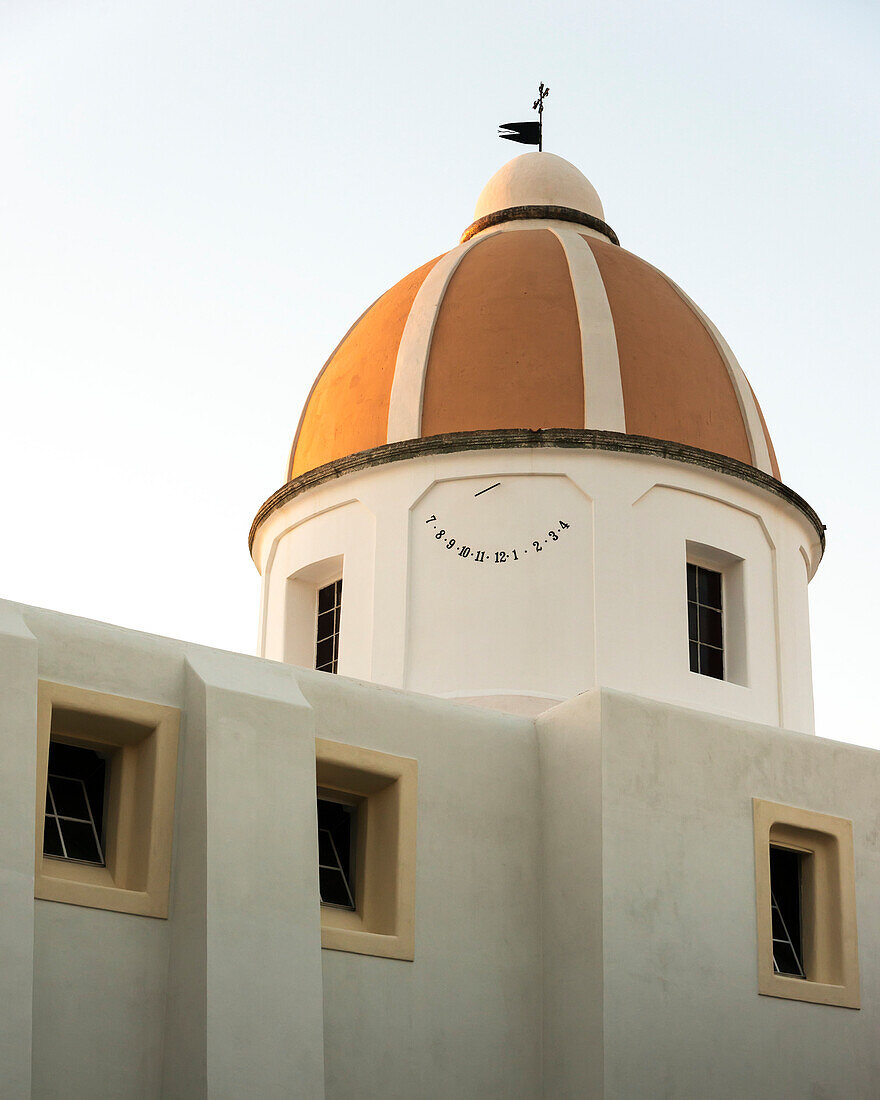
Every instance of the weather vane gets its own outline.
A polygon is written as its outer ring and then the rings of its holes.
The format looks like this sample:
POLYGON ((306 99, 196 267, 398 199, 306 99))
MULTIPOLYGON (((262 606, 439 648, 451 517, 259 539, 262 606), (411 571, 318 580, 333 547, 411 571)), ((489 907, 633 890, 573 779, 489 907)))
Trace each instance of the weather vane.
POLYGON ((544 101, 549 94, 550 90, 542 81, 539 85, 539 95, 532 107, 538 111, 538 122, 532 121, 502 124, 499 128, 499 137, 524 144, 537 145, 539 151, 543 151, 543 117, 544 101))

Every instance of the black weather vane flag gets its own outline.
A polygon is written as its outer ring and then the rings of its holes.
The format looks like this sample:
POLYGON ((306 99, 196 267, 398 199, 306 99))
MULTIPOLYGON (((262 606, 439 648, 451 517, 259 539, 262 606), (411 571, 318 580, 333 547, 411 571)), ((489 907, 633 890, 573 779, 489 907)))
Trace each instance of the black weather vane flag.
POLYGON ((502 124, 499 128, 499 137, 524 144, 537 145, 539 151, 543 151, 543 116, 544 101, 549 94, 550 89, 541 82, 539 86, 539 95, 532 108, 538 111, 538 121, 517 122, 502 124))

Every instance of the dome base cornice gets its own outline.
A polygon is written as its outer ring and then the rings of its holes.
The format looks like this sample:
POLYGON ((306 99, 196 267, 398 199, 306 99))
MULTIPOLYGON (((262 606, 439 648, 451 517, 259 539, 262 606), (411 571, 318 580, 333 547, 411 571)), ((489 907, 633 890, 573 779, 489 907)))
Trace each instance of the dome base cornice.
POLYGON ((550 220, 566 222, 582 225, 604 235, 615 245, 619 245, 619 240, 613 229, 601 219, 588 213, 568 207, 551 205, 525 205, 510 207, 495 211, 482 217, 470 225, 461 236, 461 244, 485 230, 507 222, 525 220, 550 220))
POLYGON ((800 511, 816 531, 823 555, 825 547, 825 528, 815 510, 797 493, 779 480, 748 464, 724 455, 681 443, 605 430, 565 428, 561 429, 500 429, 457 432, 399 441, 362 451, 314 468, 285 483, 262 504, 252 524, 248 542, 251 553, 258 529, 273 512, 306 491, 351 473, 407 459, 467 451, 553 448, 591 450, 632 454, 665 459, 697 466, 738 479, 771 493, 800 511))

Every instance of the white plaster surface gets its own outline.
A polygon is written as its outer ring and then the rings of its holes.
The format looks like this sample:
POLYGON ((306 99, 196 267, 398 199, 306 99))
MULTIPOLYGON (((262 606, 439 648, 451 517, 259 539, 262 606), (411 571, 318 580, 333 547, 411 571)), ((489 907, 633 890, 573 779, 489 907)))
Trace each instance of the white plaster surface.
MULTIPOLYGON (((541 448, 451 453, 410 459, 364 470, 319 485, 282 506, 261 525, 254 546, 254 558, 263 575, 264 656, 284 660, 283 631, 293 629, 286 585, 298 569, 336 554, 343 557, 343 605, 339 671, 394 686, 489 703, 524 695, 558 702, 599 685, 727 715, 812 732, 813 722, 805 558, 812 573, 819 561, 818 534, 800 512, 771 493, 733 477, 683 463, 623 453, 541 448), (688 542, 702 544, 744 561, 745 677, 721 681, 691 673, 688 666, 685 569, 688 542), (477 498, 474 493, 497 482, 502 484, 477 498), (476 564, 476 551, 483 550, 489 562, 476 564), (496 551, 505 551, 506 561, 495 563, 496 551)), ((313 631, 311 618, 299 629, 313 631)))
POLYGON ((876 1096, 880 1071, 880 913, 880 754, 873 750, 729 720, 610 693, 602 693, 603 877, 605 1008, 605 1096, 610 1097, 728 1097, 763 1096, 851 1098, 876 1096), (854 830, 860 969, 863 994, 861 1011, 783 1000, 757 995, 754 861, 751 800, 753 796, 851 819, 854 830))
POLYGON ((590 690, 544 712, 536 720, 160 638, 18 605, 0 603, 0 645, 8 658, 2 667, 3 777, 18 796, 3 802, 0 933, 4 947, 4 1097, 112 1100, 119 1098, 280 1097, 611 1097, 872 1096, 880 1073, 880 753, 748 721, 609 690, 590 690), (182 719, 170 917, 160 920, 34 900, 16 879, 16 861, 33 860, 36 657, 41 677, 181 707, 182 719), (314 736, 414 758, 419 767, 415 956, 412 963, 319 949, 314 736), (753 796, 849 818, 854 828, 862 1009, 857 1011, 758 996, 751 803, 753 796), (33 1082, 20 1068, 33 1055, 33 1082))

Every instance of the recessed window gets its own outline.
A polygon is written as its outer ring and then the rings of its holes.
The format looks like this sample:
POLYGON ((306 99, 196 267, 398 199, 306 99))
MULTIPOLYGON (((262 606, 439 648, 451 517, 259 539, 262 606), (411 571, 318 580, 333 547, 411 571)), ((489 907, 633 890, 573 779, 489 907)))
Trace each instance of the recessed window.
POLYGON ((412 961, 414 952, 417 774, 417 761, 360 747, 318 739, 316 743, 321 940, 323 948, 412 961))
POLYGON ((103 866, 105 862, 104 849, 104 819, 105 787, 107 770, 105 757, 94 750, 50 741, 43 843, 44 856, 103 866))
POLYGON ((43 900, 156 917, 167 917, 168 909, 179 718, 178 709, 154 703, 96 692, 75 686, 40 681, 38 690, 37 781, 35 808, 35 897, 43 900))
POLYGON ((753 798, 758 958, 758 992, 764 995, 858 1009, 860 1002, 852 821, 837 817, 753 798))
POLYGON ((802 919, 802 861, 805 857, 805 853, 770 845, 770 876, 773 967, 775 973, 805 979, 802 945, 803 938, 802 919))
POLYGON ((350 910, 356 910, 355 862, 357 843, 357 805, 319 791, 317 803, 320 895, 322 904, 350 910))
POLYGON ((318 589, 317 600, 317 623, 315 669, 337 674, 338 660, 341 608, 342 578, 318 589))
POLYGON ((722 573, 688 562, 687 567, 687 599, 690 671, 719 679, 724 679, 724 649, 723 644, 722 573))

